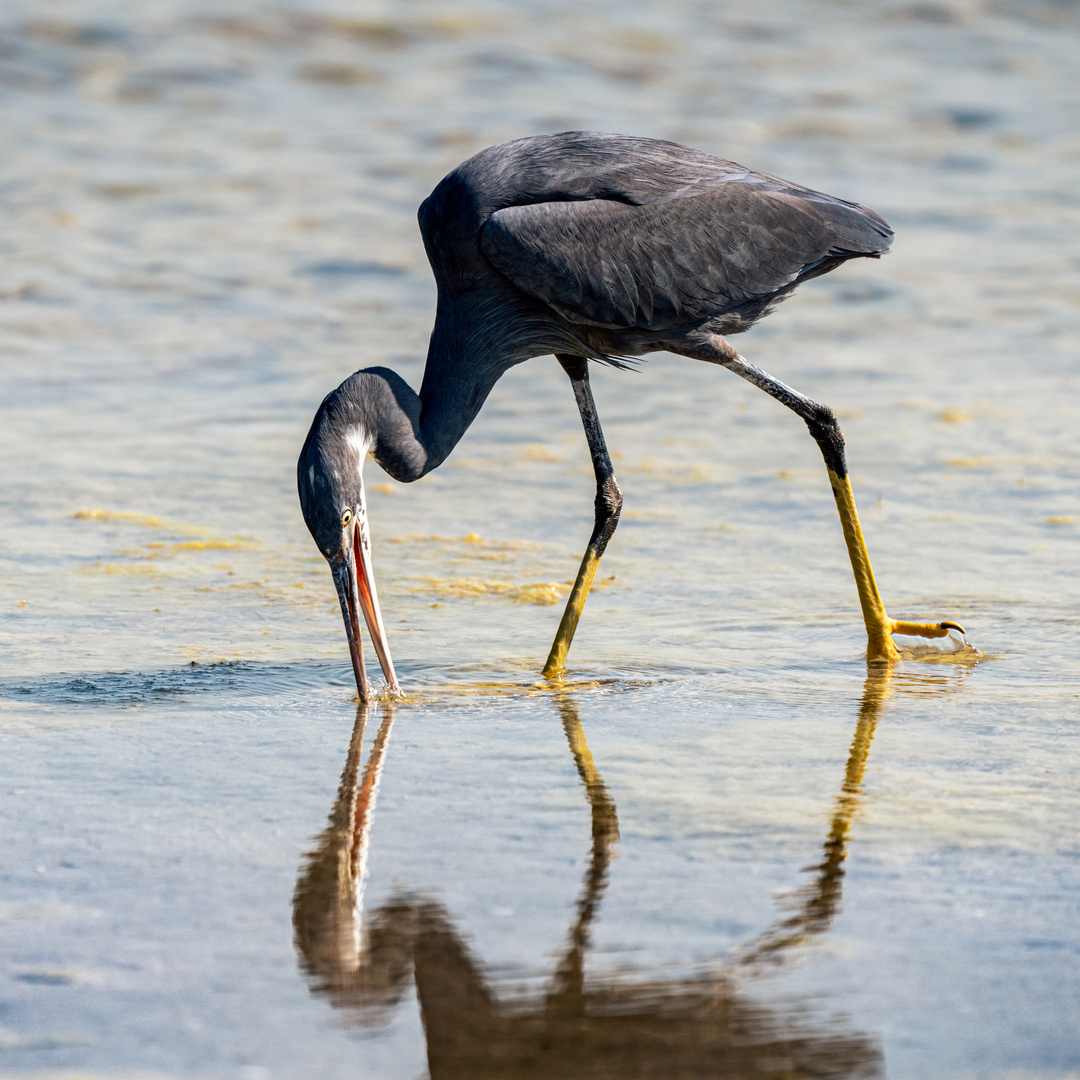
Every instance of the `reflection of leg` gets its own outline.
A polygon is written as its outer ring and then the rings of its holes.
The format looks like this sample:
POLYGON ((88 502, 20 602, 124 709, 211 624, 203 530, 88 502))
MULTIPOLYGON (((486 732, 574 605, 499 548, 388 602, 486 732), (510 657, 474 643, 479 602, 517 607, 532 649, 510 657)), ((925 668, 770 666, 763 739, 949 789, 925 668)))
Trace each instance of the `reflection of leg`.
POLYGON ((587 743, 576 705, 567 693, 556 691, 556 702, 579 775, 584 783, 591 810, 592 840, 590 859, 577 909, 577 918, 570 931, 568 948, 558 966, 547 1004, 548 1013, 577 1014, 582 1010, 584 956, 589 943, 590 929, 607 882, 607 873, 613 847, 619 836, 616 807, 596 766, 587 743))
POLYGON ((596 766, 587 742, 576 705, 566 692, 557 692, 556 701, 570 748, 580 777, 585 785, 587 797, 592 811, 592 829, 594 844, 599 843, 606 849, 618 840, 619 834, 616 807, 596 766))
POLYGON ((818 880, 803 906, 805 933, 822 933, 827 929, 840 907, 842 882, 852 821, 861 803, 863 781, 872 743, 885 701, 889 693, 892 670, 891 666, 874 665, 878 670, 868 670, 859 709, 857 725, 847 760, 841 793, 837 798, 829 835, 824 844, 824 858, 818 868, 818 880))
POLYGON ((895 660, 899 656, 890 635, 896 633, 934 638, 948 636, 950 629, 963 629, 953 622, 929 623, 898 622, 888 617, 875 580, 858 516, 847 468, 843 434, 832 409, 801 394, 744 359, 722 338, 713 335, 706 343, 697 343, 688 355, 722 365, 766 392, 801 417, 821 450, 838 510, 855 579, 868 638, 867 660, 895 660))
POLYGON ((622 504, 622 494, 616 481, 589 385, 587 361, 582 357, 558 356, 559 361, 571 380, 590 451, 597 485, 594 528, 544 669, 544 674, 550 676, 562 670, 575 632, 602 556, 616 528, 622 504))
POLYGON ((752 947, 743 954, 742 963, 749 964, 776 958, 786 950, 803 943, 809 938, 826 932, 840 908, 844 870, 852 820, 861 803, 862 783, 874 735, 890 687, 892 666, 873 665, 877 670, 868 670, 859 709, 857 725, 849 753, 840 795, 836 799, 834 812, 823 848, 824 859, 815 867, 817 879, 798 893, 799 903, 796 913, 758 937, 752 947))

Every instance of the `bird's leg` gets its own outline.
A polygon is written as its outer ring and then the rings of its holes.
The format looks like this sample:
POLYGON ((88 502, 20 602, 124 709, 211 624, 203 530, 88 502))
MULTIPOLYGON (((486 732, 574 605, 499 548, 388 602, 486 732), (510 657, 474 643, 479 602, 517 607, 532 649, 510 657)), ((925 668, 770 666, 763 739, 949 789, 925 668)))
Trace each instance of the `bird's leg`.
POLYGON ((720 364, 758 387, 792 410, 804 420, 823 455, 840 518, 855 578, 868 638, 867 659, 891 661, 900 657, 890 635, 897 634, 935 638, 948 636, 950 629, 964 630, 954 622, 916 623, 892 620, 887 614, 876 583, 859 520, 846 463, 843 434, 832 409, 801 394, 740 356, 722 337, 712 336, 707 344, 699 344, 692 352, 679 348, 696 358, 720 364))
POLYGON ((589 384, 587 361, 584 357, 557 355, 558 360, 570 378, 588 443, 597 484, 594 528, 544 668, 544 675, 551 676, 563 670, 568 652, 603 553, 616 528, 622 505, 622 493, 616 481, 589 384))

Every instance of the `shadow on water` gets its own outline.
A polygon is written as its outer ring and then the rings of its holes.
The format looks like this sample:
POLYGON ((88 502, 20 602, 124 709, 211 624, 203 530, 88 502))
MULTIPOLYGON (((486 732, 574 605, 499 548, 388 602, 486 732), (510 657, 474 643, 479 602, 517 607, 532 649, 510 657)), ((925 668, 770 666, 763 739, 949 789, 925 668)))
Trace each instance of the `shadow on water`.
POLYGON ((585 964, 619 831, 616 807, 591 755, 574 698, 564 689, 551 689, 591 811, 592 849, 572 925, 553 973, 541 992, 501 996, 441 903, 422 897, 399 895, 364 918, 363 893, 376 791, 394 720, 393 703, 382 705, 381 723, 365 764, 361 761, 367 712, 359 710, 338 794, 328 824, 302 865, 293 900, 295 944, 312 992, 329 1000, 351 1025, 368 1028, 384 1023, 414 981, 421 1011, 431 1080, 596 1077, 876 1077, 884 1074, 877 1041, 833 1018, 827 1023, 815 1021, 810 1003, 766 1006, 751 999, 744 986, 828 930, 840 907, 847 848, 873 738, 887 697, 894 689, 932 692, 942 679, 907 675, 898 686, 891 670, 871 672, 864 683, 854 736, 819 864, 810 868, 814 879, 788 902, 791 912, 737 952, 724 971, 669 979, 642 970, 589 979, 585 964))

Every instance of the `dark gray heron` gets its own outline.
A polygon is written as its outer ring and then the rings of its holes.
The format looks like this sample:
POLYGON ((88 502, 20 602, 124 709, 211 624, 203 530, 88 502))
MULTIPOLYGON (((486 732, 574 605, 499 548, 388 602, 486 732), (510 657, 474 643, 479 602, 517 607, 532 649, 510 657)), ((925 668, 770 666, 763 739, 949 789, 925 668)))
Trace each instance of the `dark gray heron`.
POLYGON ((571 381, 592 459, 597 484, 594 529, 544 669, 546 676, 561 672, 598 565, 617 524, 622 502, 590 389, 589 360, 626 368, 628 360, 660 349, 721 366, 759 387, 802 418, 823 454, 852 564, 868 638, 867 659, 890 661, 898 657, 892 634, 944 637, 958 624, 900 622, 889 618, 875 582, 848 477, 842 433, 834 413, 745 360, 723 337, 748 330, 804 281, 827 273, 853 257, 879 258, 891 246, 892 229, 869 209, 670 142, 595 132, 569 132, 521 139, 483 150, 446 176, 419 209, 419 225, 438 288, 437 311, 419 396, 392 370, 376 366, 356 372, 321 403, 298 461, 298 488, 305 521, 332 571, 341 604, 359 696, 365 702, 369 693, 362 656, 359 617, 362 611, 391 692, 399 691, 374 588, 362 470, 367 453, 395 480, 412 483, 443 463, 473 421, 495 383, 509 368, 533 357, 554 354, 571 381))

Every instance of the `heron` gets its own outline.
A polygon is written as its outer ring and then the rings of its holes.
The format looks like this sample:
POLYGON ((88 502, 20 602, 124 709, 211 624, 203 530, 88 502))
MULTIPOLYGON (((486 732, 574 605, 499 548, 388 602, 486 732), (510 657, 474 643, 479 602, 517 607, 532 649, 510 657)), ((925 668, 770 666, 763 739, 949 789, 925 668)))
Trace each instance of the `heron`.
POLYGON ((880 215, 865 207, 672 142, 610 133, 575 131, 516 139, 481 151, 446 175, 419 208, 419 227, 437 287, 436 313, 419 395, 394 371, 380 366, 358 370, 322 401, 298 459, 298 492, 306 524, 331 569, 340 602, 359 699, 371 695, 362 654, 360 619, 362 613, 391 693, 400 693, 375 589, 363 471, 368 454, 396 481, 416 482, 444 462, 474 420, 497 380, 510 368, 534 357, 554 354, 571 382, 595 473, 594 527, 543 670, 548 677, 561 673, 602 556, 618 524, 622 500, 590 386, 589 362, 627 369, 642 355, 661 350, 723 367, 763 390, 803 420, 823 456, 853 570, 867 637, 868 661, 897 660, 894 633, 935 639, 963 629, 955 622, 921 623, 890 619, 875 581, 848 474, 844 438, 833 409, 799 392, 741 356, 725 338, 746 331, 804 283, 856 258, 878 258, 888 250, 894 233, 880 215))

